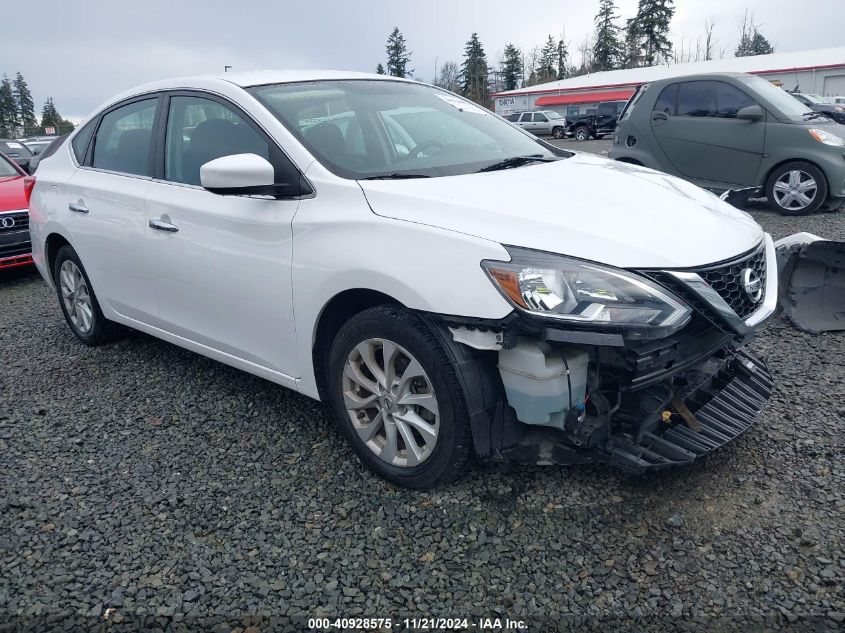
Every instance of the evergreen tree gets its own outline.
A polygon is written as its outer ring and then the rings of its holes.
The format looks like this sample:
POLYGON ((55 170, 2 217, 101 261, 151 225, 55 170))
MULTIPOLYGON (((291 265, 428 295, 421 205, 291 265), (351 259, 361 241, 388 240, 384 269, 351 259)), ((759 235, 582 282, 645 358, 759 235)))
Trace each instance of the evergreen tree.
POLYGON ((750 17, 747 10, 741 24, 741 35, 739 44, 735 52, 736 57, 752 56, 773 53, 774 49, 767 39, 761 33, 758 26, 754 22, 753 14, 750 17))
POLYGON ((42 110, 41 121, 41 127, 58 127, 64 123, 65 123, 55 106, 52 98, 48 97, 42 110))
POLYGON ((553 81, 557 76, 557 61, 558 47, 552 35, 549 35, 547 40, 540 52, 540 57, 538 66, 536 70, 536 78, 538 83, 543 83, 553 81))
POLYGON ((565 79, 568 75, 567 65, 568 55, 567 47, 562 37, 562 39, 558 41, 557 50, 557 79, 560 80, 565 79))
POLYGON ((4 74, 0 87, 0 136, 8 138, 10 137, 14 138, 17 134, 17 128, 19 124, 17 109, 12 85, 7 75, 4 74))
POLYGON ((408 53, 406 43, 404 37, 396 26, 388 38, 386 47, 387 55, 387 74, 396 77, 406 77, 407 74, 411 74, 405 68, 410 60, 410 53, 408 53))
POLYGON ((636 22, 642 49, 642 61, 644 66, 652 66, 670 57, 672 52, 672 45, 668 38, 670 23, 675 11, 672 0, 639 0, 636 22))
POLYGON ((17 72, 16 77, 13 83, 13 90, 20 122, 25 128, 37 126, 37 120, 35 116, 34 103, 32 96, 27 83, 24 79, 20 72, 17 72))
POLYGON ((513 90, 517 88, 522 75, 523 70, 522 53, 517 47, 510 43, 505 46, 504 53, 504 57, 501 63, 502 76, 505 90, 513 90))
POLYGON ((482 45, 476 33, 472 33, 471 37, 465 47, 465 58, 461 68, 460 77, 462 94, 469 99, 485 107, 489 107, 490 95, 487 58, 482 45))
POLYGON ((386 75, 385 71, 384 66, 380 63, 379 62, 376 69, 376 73, 380 75, 386 75))
POLYGON ((620 29, 615 22, 617 18, 615 11, 615 0, 600 0, 599 10, 595 18, 596 30, 596 39, 593 50, 593 63, 596 71, 612 70, 618 68, 624 56, 623 46, 619 36, 620 29))
POLYGON ((636 17, 627 20, 625 30, 624 53, 624 68, 636 68, 642 65, 641 47, 642 41, 640 29, 636 17))

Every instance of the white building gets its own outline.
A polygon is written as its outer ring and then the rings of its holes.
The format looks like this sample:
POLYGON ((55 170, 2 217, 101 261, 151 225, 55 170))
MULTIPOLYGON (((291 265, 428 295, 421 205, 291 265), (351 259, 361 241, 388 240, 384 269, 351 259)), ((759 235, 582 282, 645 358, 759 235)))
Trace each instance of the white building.
POLYGON ((601 72, 532 86, 522 89, 494 93, 494 108, 499 115, 521 110, 552 109, 564 115, 591 113, 599 102, 628 99, 639 85, 664 78, 714 72, 746 72, 759 75, 789 90, 797 88, 802 92, 831 96, 845 95, 845 47, 747 57, 732 58, 601 72))

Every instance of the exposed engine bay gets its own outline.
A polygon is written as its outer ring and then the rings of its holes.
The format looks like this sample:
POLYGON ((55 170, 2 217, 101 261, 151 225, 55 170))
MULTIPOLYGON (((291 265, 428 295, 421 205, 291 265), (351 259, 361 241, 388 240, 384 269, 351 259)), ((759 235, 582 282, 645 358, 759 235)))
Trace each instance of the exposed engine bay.
MULTIPOLYGON (((774 284, 765 283, 776 275, 772 260, 756 251, 734 261, 688 273, 640 272, 682 296, 695 308, 693 318, 683 329, 663 338, 629 339, 613 334, 559 327, 517 312, 497 323, 446 319, 453 340, 481 352, 487 364, 493 364, 507 400, 486 412, 492 423, 473 434, 480 457, 544 464, 607 462, 632 472, 690 463, 736 438, 752 424, 773 391, 773 380, 764 362, 742 349, 753 336, 758 314, 774 312, 774 284), (748 292, 748 269, 760 279, 767 292, 748 292)), ((784 314, 798 327, 811 332, 845 328, 845 243, 824 240, 809 234, 797 234, 776 243, 779 293, 784 314)))

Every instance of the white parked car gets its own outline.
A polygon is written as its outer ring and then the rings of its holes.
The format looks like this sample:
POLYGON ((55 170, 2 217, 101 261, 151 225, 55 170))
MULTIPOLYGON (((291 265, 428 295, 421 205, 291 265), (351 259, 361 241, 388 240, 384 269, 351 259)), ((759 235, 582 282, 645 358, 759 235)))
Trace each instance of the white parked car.
POLYGON ((109 100, 39 167, 30 210, 34 262, 57 297, 73 335, 90 346, 114 341, 128 326, 329 403, 343 433, 365 465, 402 486, 427 487, 452 480, 472 456, 548 463, 607 461, 632 471, 689 463, 745 431, 767 400, 773 384, 764 364, 740 349, 776 305, 777 274, 772 241, 750 217, 689 183, 651 170, 557 149, 454 94, 416 82, 356 73, 271 71, 163 81, 139 87, 109 100))

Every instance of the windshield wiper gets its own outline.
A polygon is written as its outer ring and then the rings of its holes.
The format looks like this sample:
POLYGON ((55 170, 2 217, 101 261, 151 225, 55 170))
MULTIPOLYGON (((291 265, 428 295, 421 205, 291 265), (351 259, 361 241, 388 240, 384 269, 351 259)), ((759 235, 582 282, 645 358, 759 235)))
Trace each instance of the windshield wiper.
POLYGON ((426 174, 402 173, 391 173, 387 174, 384 174, 361 178, 358 180, 377 180, 400 179, 429 178, 432 177, 426 174))
POLYGON ((823 118, 827 118, 826 114, 822 112, 813 111, 810 111, 803 113, 802 117, 809 119, 823 118))
POLYGON ((537 155, 519 156, 508 158, 497 162, 478 170, 478 173, 506 169, 520 166, 535 162, 553 162, 560 159, 556 158, 543 157, 545 156, 538 154, 537 155))

